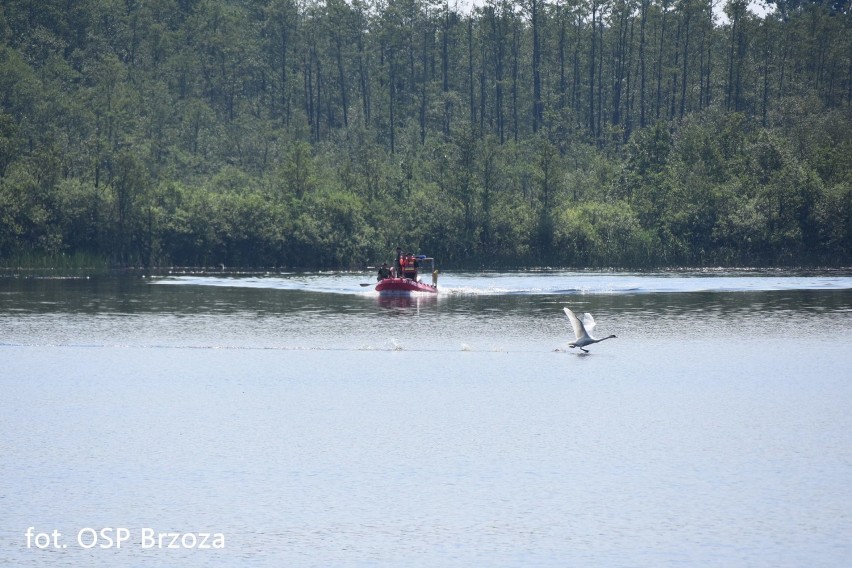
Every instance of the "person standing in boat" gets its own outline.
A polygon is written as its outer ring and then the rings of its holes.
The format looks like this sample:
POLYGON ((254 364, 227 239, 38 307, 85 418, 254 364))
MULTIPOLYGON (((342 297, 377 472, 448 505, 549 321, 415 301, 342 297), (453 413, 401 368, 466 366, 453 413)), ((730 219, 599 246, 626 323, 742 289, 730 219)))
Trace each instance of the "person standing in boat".
POLYGON ((392 272, 385 261, 379 269, 378 272, 377 280, 380 281, 390 277, 392 272))
POLYGON ((415 281, 417 280, 417 272, 418 264, 414 255, 408 254, 403 258, 403 277, 408 278, 415 281))
POLYGON ((395 272, 394 277, 403 277, 403 255, 401 247, 396 247, 396 256, 394 270, 395 272))

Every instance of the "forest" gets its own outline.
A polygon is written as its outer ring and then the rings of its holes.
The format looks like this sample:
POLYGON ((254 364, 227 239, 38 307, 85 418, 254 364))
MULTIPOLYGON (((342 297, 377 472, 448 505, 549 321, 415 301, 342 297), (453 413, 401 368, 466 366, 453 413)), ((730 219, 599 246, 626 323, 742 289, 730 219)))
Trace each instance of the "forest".
POLYGON ((848 266, 852 263, 852 17, 849 0, 774 0, 759 17, 741 0, 485 0, 468 5, 430 0, 4 0, 0 6, 0 267, 40 260, 96 259, 113 267, 208 266, 331 269, 360 267, 390 259, 395 246, 436 257, 442 267, 490 268, 551 267, 848 266))

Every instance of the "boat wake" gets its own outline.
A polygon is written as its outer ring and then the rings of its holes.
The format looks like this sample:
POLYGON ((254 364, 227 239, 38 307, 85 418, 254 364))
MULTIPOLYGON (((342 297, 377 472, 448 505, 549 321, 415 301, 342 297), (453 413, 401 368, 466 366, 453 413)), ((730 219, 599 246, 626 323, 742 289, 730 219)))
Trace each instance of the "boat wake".
MULTIPOLYGON (((811 290, 852 290, 852 276, 827 274, 811 275, 799 275, 775 271, 739 273, 699 271, 693 274, 679 271, 670 273, 546 272, 514 273, 465 273, 445 275, 439 287, 439 296, 561 295, 609 295, 720 292, 753 292, 811 290)), ((154 278, 150 282, 155 285, 224 287, 354 295, 368 297, 377 295, 372 274, 337 272, 333 273, 295 273, 291 274, 222 276, 182 275, 154 278)))

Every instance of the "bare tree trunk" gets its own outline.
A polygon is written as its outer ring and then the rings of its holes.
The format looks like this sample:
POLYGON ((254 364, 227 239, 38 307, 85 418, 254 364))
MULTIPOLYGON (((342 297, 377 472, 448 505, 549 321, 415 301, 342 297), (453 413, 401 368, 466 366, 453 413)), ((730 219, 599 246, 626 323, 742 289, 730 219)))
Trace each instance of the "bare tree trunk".
POLYGON ((389 126, 390 130, 389 134, 390 150, 391 154, 395 154, 395 109, 396 87, 395 64, 393 56, 391 56, 388 61, 389 69, 389 126))
POLYGON ((597 8, 597 0, 592 0, 591 7, 592 11, 591 32, 591 40, 589 66, 589 129, 594 138, 596 136, 595 107, 595 82, 596 60, 597 8))
POLYGON ((470 120, 472 125, 476 123, 476 112, 475 97, 473 53, 473 17, 472 15, 468 17, 468 75, 469 97, 470 120))
POLYGON ((565 20, 560 6, 559 17, 559 39, 558 43, 559 57, 559 110, 563 111, 566 105, 566 91, 567 89, 565 67, 565 43, 566 39, 565 20))
POLYGON ((340 87, 341 102, 343 115, 343 121, 344 127, 348 128, 348 101, 346 83, 346 78, 342 54, 341 40, 338 34, 335 34, 336 54, 340 87))
POLYGON ((532 14, 533 50, 532 58, 533 76, 533 130, 534 134, 541 127, 543 119, 543 105, 541 93, 541 74, 540 31, 540 27, 538 15, 538 6, 539 0, 532 0, 531 4, 532 14))
POLYGON ((647 14, 650 0, 642 0, 640 10, 641 10, 640 19, 640 45, 639 50, 640 76, 639 80, 640 100, 640 129, 646 125, 646 103, 645 99, 646 93, 646 60, 645 55, 646 33, 647 14))
POLYGON ((662 18, 659 48, 657 66, 656 104, 656 118, 659 119, 662 105, 662 87, 663 65, 664 50, 666 35, 666 29, 668 6, 668 0, 662 0, 662 18))
MULTIPOLYGON (((685 113, 687 90, 688 65, 690 30, 691 11, 687 11, 685 15, 684 30, 684 38, 683 61, 681 85, 681 92, 680 111, 679 115, 682 119, 685 113)), ((688 6, 686 10, 690 10, 688 6)))
POLYGON ((513 51, 512 74, 512 119, 513 138, 516 143, 519 138, 519 97, 518 95, 520 47, 520 35, 517 26, 514 26, 513 35, 513 51))

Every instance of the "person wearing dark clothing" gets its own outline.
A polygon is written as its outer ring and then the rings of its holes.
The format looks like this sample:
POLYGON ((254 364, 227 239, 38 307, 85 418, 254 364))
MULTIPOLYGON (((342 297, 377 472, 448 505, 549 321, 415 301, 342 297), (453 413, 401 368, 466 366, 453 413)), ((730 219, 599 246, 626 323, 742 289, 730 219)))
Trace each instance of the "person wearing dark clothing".
POLYGON ((378 272, 377 280, 380 281, 384 279, 389 278, 391 274, 390 268, 389 268, 387 262, 383 263, 378 272))
POLYGON ((403 255, 401 247, 397 247, 396 250, 395 266, 394 266, 396 277, 403 277, 403 255))

